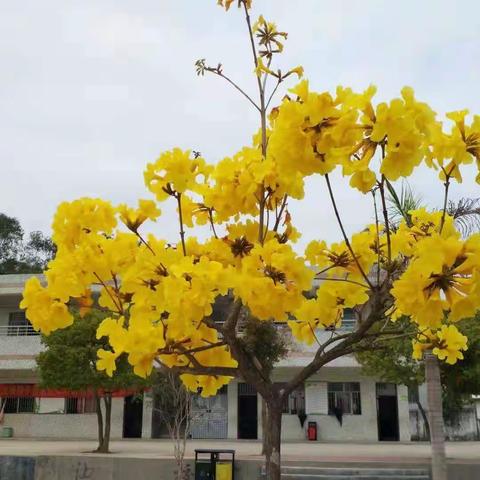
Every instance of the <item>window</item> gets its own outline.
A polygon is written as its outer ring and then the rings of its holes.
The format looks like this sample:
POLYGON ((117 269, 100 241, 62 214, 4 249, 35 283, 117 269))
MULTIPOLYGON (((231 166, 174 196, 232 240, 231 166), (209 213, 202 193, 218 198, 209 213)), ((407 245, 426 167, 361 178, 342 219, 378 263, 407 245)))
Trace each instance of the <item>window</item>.
MULTIPOLYGON (((288 398, 284 402, 282 413, 287 414, 298 414, 301 412, 305 412, 305 389, 303 384, 289 394, 288 398)), ((283 381, 275 383, 281 387, 283 385, 283 381)))
POLYGON ((9 319, 7 333, 8 336, 26 336, 37 335, 40 333, 35 331, 30 323, 26 318, 24 311, 19 311, 15 312, 9 312, 9 319))
POLYGON ((5 404, 4 413, 8 414, 17 413, 34 413, 35 409, 35 398, 31 397, 10 397, 5 399, 5 404))
POLYGON ((346 308, 345 307, 344 312, 341 329, 348 331, 352 331, 355 329, 356 325, 356 316, 354 310, 351 308, 346 308))
POLYGON ((345 383, 335 382, 333 383, 328 383, 328 406, 329 414, 335 414, 338 412, 342 414, 361 414, 361 408, 360 385, 358 382, 351 382, 345 383))
POLYGON ((74 414, 95 413, 96 409, 95 398, 75 397, 65 398, 65 414, 74 414))
POLYGON ((325 330, 330 331, 341 330, 349 332, 355 330, 357 321, 355 313, 353 309, 346 307, 343 311, 343 315, 340 327, 338 326, 332 325, 325 328, 325 330))
POLYGON ((297 389, 290 393, 284 404, 283 411, 282 413, 291 414, 298 414, 305 411, 305 392, 304 385, 300 385, 297 389))
POLYGON ((413 386, 409 387, 408 388, 408 399, 409 403, 417 403, 419 400, 419 389, 418 385, 413 386))

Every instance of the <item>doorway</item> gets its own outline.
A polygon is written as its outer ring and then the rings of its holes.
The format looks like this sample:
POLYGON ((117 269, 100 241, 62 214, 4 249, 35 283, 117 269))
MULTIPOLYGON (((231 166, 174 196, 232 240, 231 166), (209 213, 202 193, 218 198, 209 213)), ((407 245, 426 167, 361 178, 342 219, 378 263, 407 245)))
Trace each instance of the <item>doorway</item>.
POLYGON ((397 389, 395 384, 387 383, 376 383, 377 414, 378 432, 378 437, 379 441, 399 441, 399 425, 398 412, 397 389))
POLYGON ((142 434, 143 406, 143 394, 141 395, 133 395, 125 397, 124 402, 123 429, 123 438, 141 438, 142 434))
POLYGON ((257 439, 258 435, 258 412, 257 393, 255 388, 249 384, 239 383, 238 386, 238 439, 257 439))
POLYGON ((191 432, 192 438, 209 439, 218 439, 227 438, 228 426, 228 407, 227 386, 224 386, 213 396, 205 398, 197 394, 192 397, 192 409, 191 432))

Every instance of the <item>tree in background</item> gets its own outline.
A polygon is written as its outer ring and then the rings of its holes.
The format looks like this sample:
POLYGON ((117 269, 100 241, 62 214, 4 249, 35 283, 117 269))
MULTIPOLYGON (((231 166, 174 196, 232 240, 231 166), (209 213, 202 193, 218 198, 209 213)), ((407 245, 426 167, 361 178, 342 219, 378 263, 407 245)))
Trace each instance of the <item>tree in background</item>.
MULTIPOLYGON (((391 339, 386 348, 362 352, 356 355, 367 375, 371 375, 392 383, 406 385, 409 389, 422 417, 428 440, 430 437, 430 430, 427 415, 419 398, 415 393, 420 385, 425 382, 425 367, 423 361, 413 358, 413 347, 411 339, 402 335, 396 339, 391 339)), ((462 326, 462 331, 469 337, 469 349, 465 352, 463 361, 452 365, 440 364, 440 373, 443 396, 443 411, 444 417, 451 425, 455 422, 461 409, 472 402, 471 398, 472 394, 480 394, 480 319, 478 315, 470 320, 465 320, 462 326)), ((408 319, 398 319, 398 326, 406 331, 411 327, 408 319)))
MULTIPOLYGON (((257 367, 263 374, 266 379, 270 379, 273 368, 276 363, 287 356, 289 351, 289 343, 287 338, 273 321, 262 321, 249 316, 245 319, 243 336, 241 339, 244 348, 251 356, 257 367)), ((268 437, 270 432, 268 427, 269 421, 268 405, 262 397, 262 454, 269 455, 268 449, 272 448, 272 443, 268 437)))
MULTIPOLYGON (((189 390, 210 396, 236 376, 253 386, 268 406, 266 472, 267 480, 280 480, 282 409, 289 395, 326 364, 342 356, 382 347, 399 334, 415 338, 414 353, 418 358, 425 354, 428 375, 438 375, 437 358, 452 364, 463 357, 468 338, 461 333, 462 320, 474 316, 480 304, 480 235, 462 238, 447 210, 451 183, 460 182, 465 168, 480 168, 480 117, 467 121, 467 111, 449 112, 447 126, 406 86, 391 102, 374 103, 375 87, 359 92, 339 86, 334 93, 312 91, 307 80, 302 80, 278 101, 274 95, 287 79, 303 76, 303 67, 279 69, 276 60, 283 50, 287 34, 262 16, 251 22, 252 0, 236 0, 246 21, 246 44, 251 56, 256 95, 250 95, 230 77, 221 63, 208 64, 204 58, 196 62, 197 74, 223 78, 245 97, 258 116, 259 126, 250 145, 218 162, 207 163, 198 151, 176 148, 163 152, 144 172, 145 185, 156 200, 141 199, 135 207, 86 198, 60 204, 53 222, 53 238, 58 252, 46 271, 44 285, 36 277, 27 282, 22 303, 33 326, 45 333, 71 325, 75 320, 70 311, 72 301, 93 302, 108 310, 110 316, 100 324, 98 335, 107 337, 109 345, 98 350, 97 368, 112 373, 124 353, 138 375, 149 376, 154 364, 178 374, 189 390), (298 341, 316 345, 310 361, 283 384, 275 383, 243 342, 240 321, 246 314, 263 321, 283 322, 298 341), (294 244, 300 235, 293 224, 288 205, 290 199, 303 200, 305 178, 312 177, 326 190, 342 241, 329 244, 321 239, 312 239, 303 252, 294 244), (392 228, 385 198, 398 179, 411 176, 420 164, 435 171, 443 206, 437 213, 420 209, 410 213, 412 221, 392 228), (365 195, 375 191, 372 204, 372 224, 352 235, 346 232, 331 173, 337 170, 347 177, 349 186, 365 195), (170 200, 177 208, 178 242, 143 233, 143 223, 160 218, 159 203, 170 200), (222 294, 232 298, 230 311, 219 323, 211 319, 212 306, 222 294), (355 308, 357 328, 345 333, 339 329, 345 308, 355 308), (400 330, 391 319, 410 318, 411 331, 400 330), (306 298, 315 277, 320 282, 313 298, 306 298), (322 329, 330 332, 328 339, 321 342, 315 332, 322 329), (92 286, 101 289, 99 299, 91 299, 92 286), (191 227, 211 233, 188 234, 191 227)), ((446 467, 441 414, 432 409, 438 422, 431 423, 433 480, 446 480, 446 467)), ((441 404, 441 391, 431 390, 428 397, 441 404)), ((219 0, 219 4, 228 10, 234 0, 219 0)), ((329 226, 318 225, 319 235, 329 226)))
MULTIPOLYGON (((444 457, 444 419, 452 423, 456 421, 459 413, 468 398, 478 390, 474 379, 476 371, 475 360, 478 354, 478 329, 475 322, 479 320, 478 315, 473 320, 464 322, 464 331, 471 340, 471 344, 466 356, 468 360, 462 357, 462 366, 441 365, 435 357, 427 352, 425 358, 427 368, 413 359, 404 357, 412 352, 412 345, 402 341, 394 342, 393 356, 396 360, 395 364, 389 366, 387 360, 382 371, 384 378, 398 378, 399 382, 415 389, 415 380, 423 376, 427 388, 428 420, 420 400, 416 396, 416 403, 422 416, 427 436, 431 441, 433 450, 443 451, 440 455, 444 457), (430 423, 435 424, 434 435, 431 435, 430 423), (455 385, 455 381, 462 383, 463 389, 455 385), (407 372, 411 367, 411 375, 407 372)), ((394 229, 400 228, 403 223, 412 228, 414 227, 413 215, 420 210, 425 210, 422 199, 409 185, 407 181, 403 181, 399 196, 391 184, 387 185, 390 193, 388 215, 394 229)), ((457 201, 447 201, 449 184, 448 179, 445 185, 446 193, 444 197, 443 212, 449 215, 461 235, 466 238, 480 231, 480 198, 462 198, 457 201)), ((377 358, 375 352, 358 355, 368 366, 369 371, 374 371, 372 362, 377 358)), ((453 292, 462 296, 461 279, 455 281, 451 278, 447 280, 454 288, 453 292)), ((413 353, 417 360, 423 359, 421 352, 417 351, 413 353)), ((479 142, 480 136, 474 135, 474 141, 479 142)), ((433 455, 434 462, 438 455, 433 455)), ((379 358, 383 354, 378 352, 379 358)), ((480 150, 474 150, 479 154, 480 150)), ((461 181, 461 176, 457 179, 461 181)))
POLYGON ((166 426, 169 436, 174 441, 174 457, 177 465, 177 469, 175 473, 175 480, 188 480, 190 477, 190 471, 184 460, 187 439, 191 436, 191 423, 193 419, 192 399, 193 393, 188 390, 182 382, 178 375, 169 370, 156 372, 152 377, 152 382, 155 402, 154 409, 157 418, 166 426))
POLYGON ((475 318, 465 321, 463 325, 464 331, 469 339, 469 349, 465 352, 463 361, 453 365, 445 364, 441 365, 441 378, 443 389, 443 409, 446 420, 451 424, 455 424, 458 420, 459 414, 465 406, 471 405, 472 401, 472 395, 480 395, 480 313, 475 318))
POLYGON ((31 232, 27 240, 23 240, 25 235, 22 227, 16 218, 0 213, 0 274, 27 273, 41 273, 46 267, 49 261, 54 257, 56 249, 51 239, 39 231, 31 232))
POLYGON ((98 371, 96 367, 97 355, 98 350, 107 346, 105 339, 97 339, 97 329, 104 316, 98 313, 91 313, 64 329, 56 331, 47 336, 42 334, 42 342, 47 348, 38 355, 37 360, 42 387, 46 388, 63 389, 78 393, 80 397, 86 394, 92 394, 95 402, 98 427, 98 446, 95 452, 102 453, 109 453, 109 448, 111 425, 112 399, 112 392, 123 389, 141 390, 148 383, 134 373, 126 358, 119 359, 118 367, 110 377, 107 373, 111 372, 98 371))

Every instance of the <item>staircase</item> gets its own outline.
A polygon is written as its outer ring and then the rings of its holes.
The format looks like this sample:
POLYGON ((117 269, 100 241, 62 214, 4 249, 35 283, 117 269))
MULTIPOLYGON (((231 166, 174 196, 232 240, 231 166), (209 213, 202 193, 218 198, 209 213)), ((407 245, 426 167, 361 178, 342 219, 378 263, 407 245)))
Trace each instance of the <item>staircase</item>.
MULTIPOLYGON (((282 480, 430 480, 429 470, 425 468, 399 467, 335 467, 313 466, 282 466, 282 472, 281 476, 282 480)), ((263 467, 261 479, 265 479, 265 470, 263 467)))

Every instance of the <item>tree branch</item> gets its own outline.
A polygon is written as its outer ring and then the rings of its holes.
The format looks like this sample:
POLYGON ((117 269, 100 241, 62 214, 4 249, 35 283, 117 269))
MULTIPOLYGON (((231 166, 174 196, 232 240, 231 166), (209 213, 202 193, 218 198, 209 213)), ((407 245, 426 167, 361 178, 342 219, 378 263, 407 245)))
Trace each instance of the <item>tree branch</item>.
POLYGON ((325 177, 329 193, 336 217, 347 247, 349 250, 360 272, 366 281, 366 282, 371 289, 374 290, 374 288, 370 281, 368 277, 361 266, 357 257, 354 252, 348 237, 346 234, 342 221, 339 214, 331 185, 328 174, 325 174, 325 177))
POLYGON ((363 287, 368 288, 369 286, 360 282, 355 281, 347 278, 324 277, 321 277, 315 276, 315 279, 319 280, 330 281, 338 281, 350 283, 358 285, 363 287))
POLYGON ((380 193, 382 204, 382 208, 385 224, 386 233, 387 239, 387 244, 388 260, 391 261, 391 245, 390 230, 388 214, 386 204, 385 192, 384 187, 385 177, 386 176, 382 175, 382 180, 379 184, 380 193))
MULTIPOLYGON (((365 305, 366 308, 371 306, 371 310, 366 320, 360 324, 358 329, 350 334, 345 334, 343 341, 335 346, 330 351, 325 351, 326 347, 335 342, 333 338, 329 339, 319 348, 311 362, 305 367, 292 379, 286 383, 280 394, 283 399, 323 366, 333 360, 353 352, 352 347, 366 337, 369 330, 377 321, 383 317, 384 309, 384 304, 388 298, 388 290, 385 283, 382 288, 374 291, 373 295, 365 305)), ((339 337, 335 340, 338 341, 339 337)))
POLYGON ((269 106, 271 101, 279 86, 281 82, 281 80, 279 79, 277 79, 277 83, 275 87, 272 91, 266 103, 266 108, 268 109, 269 106))
POLYGON ((444 226, 447 209, 448 197, 450 182, 451 174, 452 174, 455 167, 454 165, 448 174, 442 166, 442 169, 446 177, 446 179, 444 185, 445 189, 444 194, 444 200, 441 220, 439 229, 439 233, 441 234, 444 226))
POLYGON ((283 212, 286 206, 287 200, 287 195, 285 195, 282 202, 279 212, 276 214, 276 218, 275 223, 273 229, 274 232, 277 232, 283 212))
POLYGON ((248 94, 232 80, 221 72, 216 69, 212 68, 213 69, 207 68, 206 69, 206 70, 217 75, 218 76, 224 79, 229 83, 243 95, 260 113, 260 108, 248 94))
POLYGON ((205 375, 214 376, 225 376, 238 377, 239 372, 237 368, 233 367, 201 366, 197 367, 181 366, 176 366, 170 367, 166 365, 158 359, 155 359, 156 362, 164 372, 171 372, 177 374, 205 375))
POLYGON ((187 254, 186 252, 185 237, 185 233, 183 223, 183 216, 181 202, 181 193, 177 193, 176 196, 178 207, 179 219, 180 229, 180 233, 182 248, 184 256, 188 255, 187 254))
POLYGON ((377 256, 377 287, 380 283, 380 242, 379 223, 377 206, 375 194, 375 190, 372 189, 371 193, 372 193, 374 207, 375 219, 376 230, 377 242, 377 251, 378 249, 377 256))

